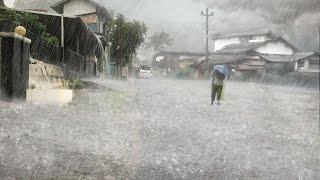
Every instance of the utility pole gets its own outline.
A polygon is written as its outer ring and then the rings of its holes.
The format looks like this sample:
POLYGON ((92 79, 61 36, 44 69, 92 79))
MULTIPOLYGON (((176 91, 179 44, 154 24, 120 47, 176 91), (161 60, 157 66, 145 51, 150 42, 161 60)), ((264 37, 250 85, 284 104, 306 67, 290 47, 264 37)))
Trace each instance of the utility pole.
POLYGON ((206 12, 204 13, 202 10, 201 15, 206 17, 206 61, 210 60, 209 59, 209 17, 214 15, 214 13, 213 12, 209 13, 209 8, 206 8, 206 12))
POLYGON ((61 33, 60 31, 61 36, 61 40, 60 44, 61 42, 62 54, 62 63, 65 63, 65 39, 64 35, 65 31, 64 26, 64 16, 62 13, 61 18, 61 27, 60 25, 61 29, 61 33))
POLYGON ((117 78, 121 78, 122 76, 122 65, 124 60, 123 53, 124 40, 123 38, 124 32, 123 27, 124 29, 125 20, 123 15, 122 14, 118 14, 117 19, 117 35, 118 35, 117 39, 119 44, 118 43, 117 52, 118 56, 117 61, 117 78))

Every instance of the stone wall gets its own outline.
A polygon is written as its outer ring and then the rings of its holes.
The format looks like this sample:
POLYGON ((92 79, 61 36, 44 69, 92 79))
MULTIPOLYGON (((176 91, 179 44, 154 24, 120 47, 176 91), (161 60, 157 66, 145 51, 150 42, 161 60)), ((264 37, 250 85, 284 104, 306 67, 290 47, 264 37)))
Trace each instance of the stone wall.
POLYGON ((42 61, 31 59, 31 63, 29 66, 30 71, 29 72, 29 88, 32 89, 67 89, 69 84, 69 80, 65 78, 65 73, 61 67, 50 64, 45 63, 42 61))

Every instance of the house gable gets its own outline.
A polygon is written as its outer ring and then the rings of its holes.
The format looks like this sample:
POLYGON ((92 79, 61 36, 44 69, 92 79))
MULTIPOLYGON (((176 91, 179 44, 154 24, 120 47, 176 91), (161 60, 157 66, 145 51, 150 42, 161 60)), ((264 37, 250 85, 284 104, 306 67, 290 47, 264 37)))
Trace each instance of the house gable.
POLYGON ((69 16, 76 16, 86 14, 96 13, 97 8, 94 4, 89 1, 83 0, 71 0, 67 2, 64 5, 63 9, 64 15, 69 16))
POLYGON ((236 37, 231 37, 233 38, 218 39, 214 41, 214 51, 217 51, 222 49, 226 46, 232 44, 239 44, 241 43, 240 39, 236 37))
POLYGON ((87 14, 97 13, 101 13, 105 16, 110 16, 106 3, 104 0, 63 0, 59 1, 50 7, 60 14, 75 16, 87 14))
POLYGON ((290 55, 294 55, 292 54, 296 51, 295 48, 291 47, 284 42, 279 40, 277 41, 272 41, 268 42, 261 46, 253 50, 257 52, 257 53, 264 54, 273 54, 290 55))

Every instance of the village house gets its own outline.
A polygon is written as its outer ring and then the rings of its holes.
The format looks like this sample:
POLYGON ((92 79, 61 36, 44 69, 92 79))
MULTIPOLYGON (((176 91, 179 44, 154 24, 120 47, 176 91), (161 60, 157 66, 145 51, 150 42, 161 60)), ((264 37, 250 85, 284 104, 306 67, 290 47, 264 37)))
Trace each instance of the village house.
POLYGON ((319 73, 320 71, 319 58, 320 60, 320 53, 318 52, 297 52, 299 53, 295 53, 291 58, 291 60, 295 62, 295 70, 299 72, 300 72, 319 73))
POLYGON ((50 7, 55 10, 57 13, 62 14, 66 16, 73 16, 80 17, 84 23, 86 23, 90 29, 94 32, 99 35, 105 36, 107 31, 107 24, 111 19, 112 17, 111 12, 107 7, 106 2, 102 0, 61 0, 50 7))
POLYGON ((220 61, 221 55, 228 55, 230 59, 228 63, 233 69, 245 71, 257 71, 262 72, 266 71, 268 67, 272 67, 272 65, 277 65, 283 63, 289 63, 290 61, 288 57, 292 55, 299 50, 281 37, 276 38, 265 41, 257 42, 246 42, 239 44, 232 44, 224 46, 221 50, 215 51, 210 58, 210 62, 213 64, 224 63, 222 59, 220 61))
POLYGON ((33 11, 46 13, 55 14, 57 13, 50 7, 50 3, 52 3, 52 0, 50 1, 37 0, 29 3, 19 4, 16 5, 16 3, 14 8, 18 9, 22 11, 33 11))
POLYGON ((214 41, 215 47, 214 52, 210 55, 208 63, 202 56, 202 62, 192 65, 201 72, 203 77, 208 75, 214 65, 227 65, 229 68, 239 72, 247 72, 264 73, 269 72, 278 67, 282 66, 295 67, 296 71, 301 71, 302 68, 304 72, 314 72, 319 71, 319 58, 318 53, 308 53, 299 51, 298 49, 286 40, 273 34, 271 31, 260 31, 262 32, 246 33, 236 33, 228 35, 223 35, 215 36, 214 41))
MULTIPOLYGON (((105 1, 101 0, 61 0, 51 6, 56 12, 65 16, 75 16, 80 18, 98 37, 104 50, 102 54, 101 58, 103 58, 100 68, 101 72, 103 73, 107 72, 109 68, 110 50, 110 43, 106 41, 107 31, 107 24, 112 18, 112 11, 108 7, 105 1)), ((97 61, 93 55, 90 61, 97 61)))
POLYGON ((168 72, 166 73, 174 72, 180 69, 184 69, 189 67, 193 64, 197 62, 199 58, 205 55, 205 53, 185 52, 165 51, 161 51, 155 55, 152 62, 153 66, 155 66, 166 70, 168 72))
MULTIPOLYGON (((85 64, 80 68, 85 68, 88 75, 96 75, 96 62, 89 62, 90 57, 94 56, 101 59, 103 56, 103 46, 101 45, 101 41, 86 25, 79 17, 74 17, 62 16, 58 14, 54 14, 48 13, 41 11, 21 10, 17 10, 17 12, 29 13, 36 16, 38 19, 36 20, 46 27, 46 32, 55 37, 59 40, 58 46, 56 45, 49 44, 42 39, 40 34, 31 31, 27 27, 27 32, 26 36, 32 40, 31 47, 31 56, 39 60, 43 60, 49 63, 57 64, 58 63, 72 64, 74 65, 81 64, 85 64), (60 22, 63 20, 63 23, 60 22)), ((0 28, 0 31, 13 31, 15 27, 13 26, 2 24, 0 28)), ((8 10, 4 9, 1 9, 1 13, 4 13, 8 10)))
POLYGON ((237 44, 254 43, 265 42, 267 41, 275 38, 275 35, 270 31, 258 31, 254 32, 245 32, 241 33, 221 34, 217 34, 213 35, 212 39, 214 47, 213 45, 212 49, 213 51, 217 51, 220 50, 226 46, 232 44, 237 44))

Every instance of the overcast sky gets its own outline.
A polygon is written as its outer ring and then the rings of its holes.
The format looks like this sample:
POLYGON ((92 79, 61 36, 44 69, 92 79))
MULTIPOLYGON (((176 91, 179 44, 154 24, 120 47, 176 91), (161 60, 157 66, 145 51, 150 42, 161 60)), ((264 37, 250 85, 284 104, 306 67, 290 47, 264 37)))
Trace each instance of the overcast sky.
POLYGON ((319 34, 320 10, 320 0, 252 0, 251 2, 247 0, 111 0, 111 7, 117 11, 125 14, 128 16, 145 21, 150 26, 150 33, 158 31, 165 31, 170 33, 175 40, 174 46, 170 48, 176 50, 199 51, 204 51, 205 47, 205 21, 204 17, 200 16, 200 12, 207 7, 211 8, 215 15, 210 18, 210 33, 219 33, 238 32, 258 30, 273 30, 277 35, 282 36, 303 50, 318 50, 319 44, 318 38, 319 34))
MULTIPOLYGON (((318 46, 318 31, 320 19, 320 0, 253 0, 250 2, 247 0, 106 0, 111 9, 124 14, 128 17, 144 21, 150 29, 149 34, 160 31, 168 32, 174 38, 175 42, 171 49, 177 50, 200 51, 204 51, 205 45, 204 41, 205 37, 205 19, 199 13, 209 6, 215 15, 210 18, 210 33, 219 33, 236 32, 268 29, 274 31, 277 35, 281 35, 300 48, 307 50, 317 50, 318 46)), ((12 4, 13 0, 5 0, 5 3, 12 4)))

